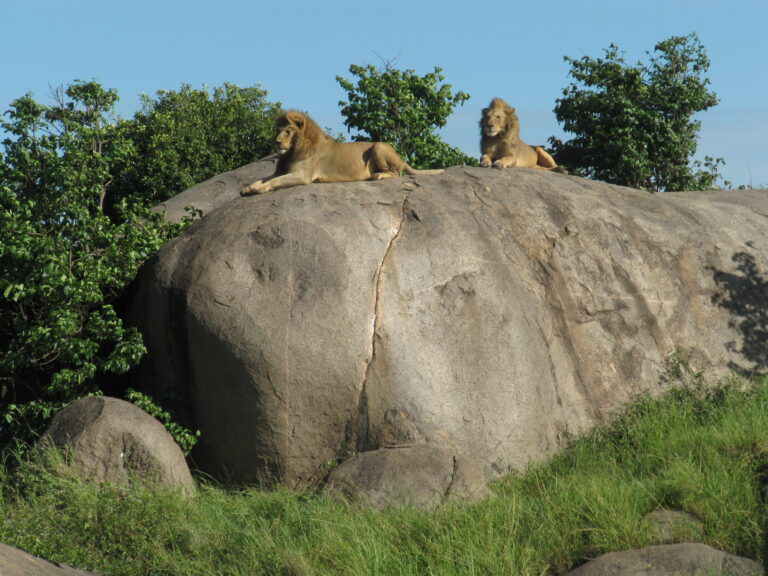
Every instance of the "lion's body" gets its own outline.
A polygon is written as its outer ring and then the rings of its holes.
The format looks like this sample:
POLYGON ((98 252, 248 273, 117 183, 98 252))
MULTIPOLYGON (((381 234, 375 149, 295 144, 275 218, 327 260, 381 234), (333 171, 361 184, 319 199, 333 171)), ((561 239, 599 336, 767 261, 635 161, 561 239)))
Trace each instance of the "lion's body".
POLYGON ((499 168, 516 167, 558 171, 562 171, 551 156, 542 148, 538 146, 530 146, 521 140, 519 134, 519 121, 514 108, 499 98, 494 98, 488 108, 484 108, 480 124, 481 130, 481 152, 480 165, 486 167, 493 166, 499 168))
POLYGON ((281 153, 275 172, 272 176, 254 182, 242 190, 241 195, 256 194, 282 188, 318 182, 326 183, 384 179, 399 176, 402 171, 410 175, 441 173, 445 170, 417 170, 408 165, 388 143, 359 142, 345 143, 336 142, 323 132, 317 124, 303 113, 295 111, 287 111, 278 118, 277 125, 278 132, 276 140, 281 153))

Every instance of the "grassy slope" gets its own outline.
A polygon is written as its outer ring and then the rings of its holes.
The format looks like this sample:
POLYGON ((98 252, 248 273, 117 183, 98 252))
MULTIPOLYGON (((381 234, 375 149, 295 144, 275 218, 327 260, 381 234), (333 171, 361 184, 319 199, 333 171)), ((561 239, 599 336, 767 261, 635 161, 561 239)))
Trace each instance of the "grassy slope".
POLYGON ((235 493, 208 485, 189 501, 173 493, 137 487, 128 490, 84 485, 74 479, 53 475, 36 466, 25 466, 18 477, 4 479, 5 490, 0 501, 0 540, 40 556, 113 576, 149 574, 187 575, 322 574, 392 575, 557 574, 603 552, 651 545, 653 537, 640 521, 648 512, 665 507, 689 511, 704 521, 703 533, 679 533, 678 541, 695 540, 747 557, 758 559, 766 508, 760 503, 760 476, 768 473, 768 377, 749 382, 734 380, 708 391, 690 374, 686 383, 658 399, 641 398, 611 424, 575 441, 560 456, 521 475, 509 475, 494 485, 494 496, 472 506, 449 505, 430 513, 406 508, 379 513, 302 492, 245 490, 235 493))

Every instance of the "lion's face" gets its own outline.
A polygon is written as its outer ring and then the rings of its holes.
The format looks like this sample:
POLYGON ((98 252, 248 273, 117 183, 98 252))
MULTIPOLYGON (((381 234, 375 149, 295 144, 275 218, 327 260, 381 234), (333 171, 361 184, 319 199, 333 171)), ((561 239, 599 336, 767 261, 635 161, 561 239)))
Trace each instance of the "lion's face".
POLYGON ((323 132, 316 123, 303 113, 293 110, 288 110, 278 117, 275 128, 276 132, 275 142, 280 154, 285 155, 287 152, 294 162, 314 153, 318 146, 322 146, 331 141, 330 137, 323 132))
POLYGON ((494 137, 504 132, 505 132, 508 122, 508 116, 505 109, 498 107, 486 108, 483 112, 482 127, 483 134, 490 137, 494 137))
POLYGON ((300 131, 296 125, 290 123, 279 126, 276 138, 276 142, 279 153, 284 153, 294 147, 296 138, 300 131))

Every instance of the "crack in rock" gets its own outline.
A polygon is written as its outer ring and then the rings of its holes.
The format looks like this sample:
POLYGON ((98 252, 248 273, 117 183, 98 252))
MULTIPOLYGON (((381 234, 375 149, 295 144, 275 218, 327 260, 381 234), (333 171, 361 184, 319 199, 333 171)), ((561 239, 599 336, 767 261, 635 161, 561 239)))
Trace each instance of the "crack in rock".
POLYGON ((365 367, 365 371, 358 402, 356 450, 360 452, 369 449, 368 441, 369 425, 367 386, 372 365, 376 355, 376 343, 380 321, 380 289, 382 270, 388 260, 394 244, 401 234, 406 215, 408 198, 406 194, 401 205, 400 217, 392 231, 390 238, 375 274, 374 287, 374 304, 370 353, 365 367))
POLYGON ((456 482, 458 474, 458 457, 455 455, 453 455, 452 460, 452 471, 450 480, 448 485, 444 493, 443 498, 446 500, 451 496, 455 482, 456 482))

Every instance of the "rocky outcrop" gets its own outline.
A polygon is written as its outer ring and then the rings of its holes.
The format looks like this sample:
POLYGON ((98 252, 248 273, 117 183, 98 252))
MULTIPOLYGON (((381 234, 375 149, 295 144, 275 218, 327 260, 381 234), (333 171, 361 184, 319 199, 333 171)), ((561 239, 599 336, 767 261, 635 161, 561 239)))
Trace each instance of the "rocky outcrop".
POLYGON ((68 457, 68 464, 73 472, 85 480, 123 485, 133 480, 149 481, 181 489, 188 493, 194 492, 195 486, 181 449, 161 423, 131 403, 116 398, 94 396, 82 398, 69 404, 55 415, 50 426, 38 443, 42 447, 55 446, 68 457))
MULTIPOLYGON (((433 444, 455 455, 471 455, 490 474, 518 469, 555 451, 565 437, 600 421, 643 389, 657 390, 668 354, 682 348, 697 369, 766 368, 766 273, 768 249, 768 195, 758 191, 655 194, 539 171, 450 168, 445 174, 371 182, 308 185, 250 198, 238 198, 236 187, 270 164, 260 163, 207 182, 207 216, 165 247, 139 274, 129 313, 144 334, 150 350, 139 373, 140 385, 158 397, 168 390, 185 401, 187 423, 203 432, 194 460, 205 471, 236 482, 300 484, 315 481, 350 455, 394 445, 433 444)), ((196 204, 188 195, 176 204, 196 204)))
POLYGON ((651 576, 677 576, 681 575, 700 576, 763 576, 763 571, 760 564, 752 560, 732 555, 703 544, 684 544, 679 544, 656 546, 635 550, 609 553, 599 557, 576 569, 567 573, 566 576, 651 576))
POLYGON ((0 573, 4 576, 95 576, 93 572, 82 571, 63 565, 52 563, 42 559, 33 556, 19 549, 0 543, 0 573))

